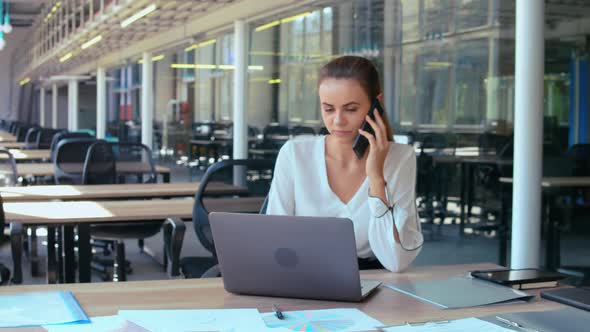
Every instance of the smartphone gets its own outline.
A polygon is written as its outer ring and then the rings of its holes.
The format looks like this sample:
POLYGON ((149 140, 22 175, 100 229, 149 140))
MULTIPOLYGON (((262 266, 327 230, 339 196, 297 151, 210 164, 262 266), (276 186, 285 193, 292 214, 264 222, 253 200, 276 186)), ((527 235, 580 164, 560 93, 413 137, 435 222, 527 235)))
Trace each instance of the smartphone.
MULTIPOLYGON (((365 154, 366 150, 369 146, 369 141, 364 136, 359 133, 356 138, 353 144, 353 149, 358 159, 361 160, 365 154)), ((375 120, 374 111, 376 108, 382 118, 383 117, 384 111, 377 97, 373 102, 367 114, 371 117, 371 119, 375 120)), ((362 130, 367 132, 372 135, 375 134, 370 124, 366 121, 364 121, 361 127, 362 130)))

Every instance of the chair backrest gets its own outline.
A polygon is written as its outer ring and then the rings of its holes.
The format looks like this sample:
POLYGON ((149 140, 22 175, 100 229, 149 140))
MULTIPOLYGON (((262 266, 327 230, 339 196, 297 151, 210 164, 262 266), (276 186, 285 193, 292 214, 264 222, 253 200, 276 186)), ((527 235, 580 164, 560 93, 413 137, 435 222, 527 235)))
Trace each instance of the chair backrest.
MULTIPOLYGON (((0 195, 0 244, 4 243, 6 241, 6 237, 4 235, 4 230, 6 222, 5 221, 5 216, 3 206, 3 201, 0 195)), ((0 263, 0 285, 5 285, 9 283, 10 279, 10 271, 7 267, 0 263)))
POLYGON ((51 159, 55 161, 55 154, 57 146, 60 141, 64 139, 73 138, 93 138, 90 134, 81 132, 68 132, 64 130, 57 133, 53 135, 50 147, 51 153, 51 159))
POLYGON ((19 125, 17 129, 15 135, 17 138, 17 142, 24 142, 29 129, 31 128, 31 126, 23 125, 19 125))
POLYGON ((37 139, 36 144, 38 149, 49 149, 51 148, 54 136, 58 133, 65 132, 65 130, 44 128, 40 132, 37 136, 37 139))
POLYGON ((118 183, 157 183, 157 174, 154 160, 153 159, 152 152, 150 148, 140 143, 122 142, 115 143, 110 143, 115 157, 118 179, 118 183))
MULTIPOLYGON (((234 184, 236 180, 249 188, 248 196, 256 196, 265 197, 268 193, 272 177, 275 160, 266 159, 250 159, 246 160, 225 160, 214 164, 209 167, 201 179, 199 187, 195 195, 195 202, 193 208, 193 224, 196 235, 202 245, 215 256, 215 249, 208 218, 209 212, 203 202, 208 184, 214 179, 218 182, 220 175, 228 182, 234 184)), ((267 212, 263 203, 263 211, 267 212)))
POLYGON ((37 127, 31 127, 27 132, 26 136, 24 141, 25 145, 24 149, 37 149, 38 147, 36 143, 37 141, 38 135, 41 131, 41 128, 37 127))
POLYGON ((17 180, 18 176, 16 168, 16 163, 14 158, 12 154, 8 150, 4 149, 0 149, 0 186, 13 186, 17 185, 17 180))
POLYGON ((90 146, 87 152, 83 168, 83 175, 82 184, 113 184, 117 183, 116 161, 111 144, 110 144, 103 140, 99 140, 90 146))
POLYGON ((60 140, 55 151, 55 158, 53 162, 54 166, 54 176, 56 184, 82 184, 83 178, 83 171, 87 153, 90 146, 97 141, 95 138, 89 138, 69 138, 60 140))

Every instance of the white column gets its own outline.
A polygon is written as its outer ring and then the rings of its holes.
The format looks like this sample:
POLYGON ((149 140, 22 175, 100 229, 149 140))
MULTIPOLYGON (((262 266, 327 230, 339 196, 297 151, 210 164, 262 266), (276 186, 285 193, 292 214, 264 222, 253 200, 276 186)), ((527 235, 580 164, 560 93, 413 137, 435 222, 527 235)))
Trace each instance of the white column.
POLYGON ((142 135, 142 143, 152 149, 153 147, 153 120, 154 116, 153 97, 153 64, 151 54, 147 52, 143 52, 142 79, 141 111, 142 135))
POLYGON ((39 108, 40 116, 40 120, 39 125, 42 127, 46 126, 45 125, 45 88, 43 87, 40 88, 39 97, 40 98, 39 103, 40 107, 39 108))
POLYGON ((544 43, 544 2, 536 0, 517 0, 516 5, 515 94, 515 121, 513 189, 512 239, 511 268, 535 268, 539 267, 541 218, 541 196, 543 117, 544 43))
POLYGON ((58 127, 58 99, 58 88, 56 83, 53 83, 52 86, 52 128, 57 129, 58 127))
MULTIPOLYGON (((395 73, 402 68, 395 68, 396 60, 396 50, 400 49, 396 43, 396 36, 399 32, 395 28, 397 23, 397 19, 390 19, 384 21, 384 38, 383 42, 384 47, 383 52, 384 67, 383 74, 383 106, 387 113, 390 123, 394 124, 394 120, 395 100, 395 87, 397 82, 395 82, 395 73)), ((385 17, 396 18, 396 7, 397 1, 393 0, 386 0, 384 4, 384 13, 385 17)))
POLYGON ((234 21, 234 43, 235 59, 233 105, 233 159, 248 159, 248 136, 246 115, 247 109, 247 67, 248 65, 247 61, 248 33, 248 24, 242 20, 234 21))
POLYGON ((78 81, 75 79, 70 79, 68 83, 68 131, 78 131, 78 81))
POLYGON ((97 95, 96 130, 96 137, 99 139, 104 139, 106 136, 106 72, 104 67, 99 67, 97 70, 97 95))

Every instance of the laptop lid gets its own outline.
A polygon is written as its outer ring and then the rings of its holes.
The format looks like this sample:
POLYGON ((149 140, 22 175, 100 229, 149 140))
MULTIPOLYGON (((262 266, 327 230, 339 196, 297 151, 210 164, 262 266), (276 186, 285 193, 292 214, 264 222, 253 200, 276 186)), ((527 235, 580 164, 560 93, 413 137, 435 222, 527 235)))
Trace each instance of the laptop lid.
POLYGON ((354 233, 352 221, 348 219, 336 218, 261 215, 253 214, 214 213, 209 215, 212 232, 225 289, 230 292, 244 294, 344 301, 358 301, 362 299, 354 233))

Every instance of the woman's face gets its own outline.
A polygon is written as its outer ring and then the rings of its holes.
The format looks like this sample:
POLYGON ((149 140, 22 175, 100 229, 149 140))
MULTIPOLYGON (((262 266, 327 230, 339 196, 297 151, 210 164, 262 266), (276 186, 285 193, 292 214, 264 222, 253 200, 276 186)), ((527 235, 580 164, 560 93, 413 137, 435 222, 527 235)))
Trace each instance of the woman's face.
POLYGON ((368 96, 359 83, 359 82, 353 79, 338 79, 328 78, 323 80, 319 87, 319 95, 321 106, 321 112, 323 121, 332 138, 343 143, 348 143, 352 144, 358 133, 358 131, 363 123, 371 105, 371 103, 368 96))

